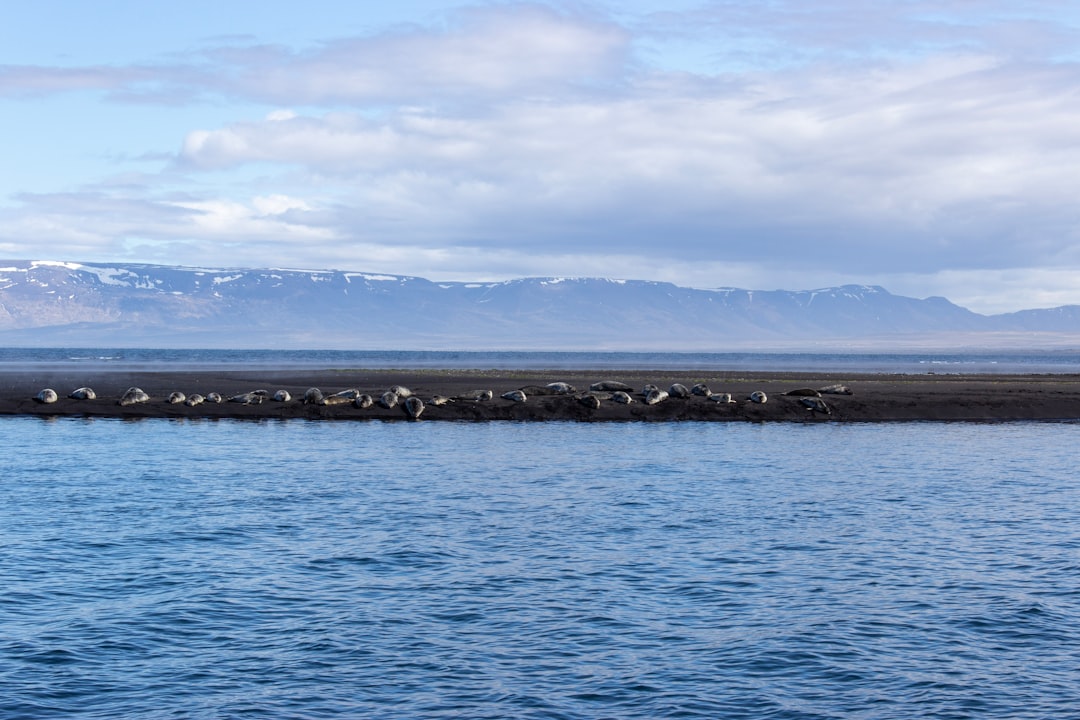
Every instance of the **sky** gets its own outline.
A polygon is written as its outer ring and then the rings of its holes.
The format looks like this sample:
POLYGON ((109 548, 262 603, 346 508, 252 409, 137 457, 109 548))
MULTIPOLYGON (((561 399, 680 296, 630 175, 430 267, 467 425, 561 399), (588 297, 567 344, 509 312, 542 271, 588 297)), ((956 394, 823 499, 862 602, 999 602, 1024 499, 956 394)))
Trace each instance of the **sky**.
POLYGON ((939 295, 983 314, 1080 303, 1080 5, 1070 0, 666 0, 522 2, 199 0, 171 3, 113 0, 40 0, 6 4, 0 38, 0 258, 234 267, 354 270, 473 282, 542 276, 659 280, 690 287, 806 290, 855 282, 915 297, 939 295))

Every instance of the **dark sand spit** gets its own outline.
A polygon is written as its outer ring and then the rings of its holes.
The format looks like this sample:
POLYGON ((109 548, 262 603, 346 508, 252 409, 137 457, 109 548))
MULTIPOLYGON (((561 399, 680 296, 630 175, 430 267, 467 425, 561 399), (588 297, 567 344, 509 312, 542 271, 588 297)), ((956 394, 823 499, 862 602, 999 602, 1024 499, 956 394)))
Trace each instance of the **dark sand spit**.
POLYGON ((409 419, 403 407, 303 404, 305 390, 314 386, 329 394, 353 387, 376 398, 394 384, 408 387, 426 403, 420 421, 562 420, 567 421, 741 421, 828 422, 1080 420, 1080 375, 917 375, 717 372, 653 371, 583 371, 302 369, 286 371, 234 370, 124 372, 67 368, 0 372, 0 415, 201 418, 409 419), (596 408, 586 405, 575 395, 529 395, 525 403, 502 399, 500 394, 515 389, 563 381, 584 393, 595 381, 617 380, 633 387, 632 404, 620 404, 604 397, 596 408), (249 405, 227 402, 190 407, 166 402, 171 392, 217 394, 226 397, 261 389, 270 393, 286 389, 294 398, 287 403, 271 400, 249 405), (642 388, 650 382, 666 390, 675 382, 689 387, 703 382, 715 393, 730 393, 735 403, 717 403, 705 397, 673 398, 651 407, 643 402, 642 388), (800 388, 818 389, 835 384, 847 385, 852 395, 823 395, 829 413, 806 408, 799 397, 782 394, 800 388), (437 407, 430 400, 435 396, 457 397, 475 390, 492 390, 494 398, 488 401, 459 400, 437 407), (143 389, 151 399, 139 405, 120 406, 116 400, 132 385, 143 389), (91 386, 97 394, 96 400, 75 400, 67 397, 76 387, 91 386), (53 388, 60 399, 45 405, 33 399, 44 388, 53 388), (761 390, 769 397, 764 405, 748 401, 749 394, 761 390))

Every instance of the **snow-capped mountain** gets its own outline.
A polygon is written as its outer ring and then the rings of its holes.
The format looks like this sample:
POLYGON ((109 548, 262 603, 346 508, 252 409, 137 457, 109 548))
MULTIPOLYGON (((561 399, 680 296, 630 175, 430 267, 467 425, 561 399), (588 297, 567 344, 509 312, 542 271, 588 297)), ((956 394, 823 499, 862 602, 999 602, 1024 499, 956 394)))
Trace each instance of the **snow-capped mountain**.
POLYGON ((581 278, 527 278, 495 283, 432 282, 418 277, 353 272, 265 269, 211 269, 132 264, 105 264, 45 261, 0 261, 0 339, 10 344, 115 346, 406 349, 613 349, 718 350, 754 347, 828 349, 837 341, 873 338, 880 339, 1020 332, 1080 333, 1080 306, 991 316, 978 315, 941 298, 917 299, 894 295, 877 286, 847 286, 807 291, 700 290, 659 282, 581 278))

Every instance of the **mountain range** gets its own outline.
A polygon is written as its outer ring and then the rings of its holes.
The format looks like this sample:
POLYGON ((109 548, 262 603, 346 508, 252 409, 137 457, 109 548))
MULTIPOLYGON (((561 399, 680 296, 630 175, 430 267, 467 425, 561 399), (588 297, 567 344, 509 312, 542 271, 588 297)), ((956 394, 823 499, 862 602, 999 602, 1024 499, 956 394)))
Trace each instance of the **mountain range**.
POLYGON ((1080 347, 1080 305, 993 315, 976 314, 941 297, 918 299, 891 294, 880 286, 851 285, 813 290, 692 289, 662 282, 589 278, 525 278, 499 282, 435 282, 417 277, 356 272, 268 269, 214 269, 119 263, 36 261, 0 261, 0 341, 10 346, 382 349, 453 349, 722 351, 736 349, 830 351, 877 348, 1080 347))

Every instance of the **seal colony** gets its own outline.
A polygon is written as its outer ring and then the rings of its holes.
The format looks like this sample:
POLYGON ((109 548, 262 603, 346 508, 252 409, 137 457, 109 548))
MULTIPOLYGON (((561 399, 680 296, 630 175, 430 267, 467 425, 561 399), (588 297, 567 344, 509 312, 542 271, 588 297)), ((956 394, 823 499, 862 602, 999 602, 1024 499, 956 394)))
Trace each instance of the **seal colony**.
POLYGON ((725 421, 827 423, 902 420, 1080 420, 1080 375, 995 376, 786 373, 756 373, 644 370, 364 370, 330 369, 259 370, 99 371, 83 375, 75 368, 0 372, 0 414, 190 418, 374 419, 414 421, 725 421))

